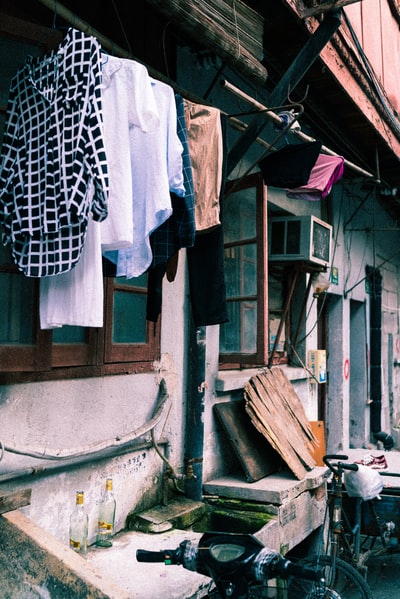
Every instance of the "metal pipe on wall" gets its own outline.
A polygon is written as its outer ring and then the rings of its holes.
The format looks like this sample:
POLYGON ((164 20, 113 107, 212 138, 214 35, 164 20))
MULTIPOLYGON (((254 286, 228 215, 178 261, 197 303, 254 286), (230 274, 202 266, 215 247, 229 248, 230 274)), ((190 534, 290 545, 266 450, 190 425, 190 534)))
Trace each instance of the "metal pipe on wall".
MULTIPOLYGON (((226 80, 222 80, 222 84, 223 88, 250 104, 256 109, 262 111, 266 111, 267 107, 250 96, 226 80)), ((363 169, 349 160, 344 159, 344 164, 359 175, 366 178, 375 179, 375 175, 363 169)), ((290 132, 304 142, 309 142, 315 139, 299 130, 292 129, 290 132)), ((265 117, 278 124, 282 125, 282 121, 278 114, 270 111, 265 113, 265 117)), ((321 145, 321 151, 330 155, 337 156, 337 154, 327 146, 321 145)))
POLYGON ((127 446, 140 437, 154 429, 160 421, 166 407, 169 403, 170 397, 167 391, 165 379, 161 379, 159 387, 158 401, 151 419, 147 422, 133 431, 121 436, 117 436, 109 440, 97 442, 81 447, 76 448, 60 449, 37 448, 17 447, 9 445, 0 440, 3 449, 11 453, 22 455, 39 459, 59 461, 68 460, 82 456, 88 456, 110 449, 127 446))
MULTIPOLYGON (((153 442, 148 442, 134 443, 128 446, 108 449, 97 453, 81 456, 68 462, 66 461, 48 466, 43 466, 23 468, 0 474, 0 484, 13 480, 35 476, 50 474, 62 471, 63 472, 69 469, 86 464, 90 464, 103 459, 116 457, 122 455, 132 452, 140 451, 144 449, 150 449, 154 448, 153 442)), ((165 439, 160 439, 156 441, 158 446, 168 446, 169 441, 165 439)))

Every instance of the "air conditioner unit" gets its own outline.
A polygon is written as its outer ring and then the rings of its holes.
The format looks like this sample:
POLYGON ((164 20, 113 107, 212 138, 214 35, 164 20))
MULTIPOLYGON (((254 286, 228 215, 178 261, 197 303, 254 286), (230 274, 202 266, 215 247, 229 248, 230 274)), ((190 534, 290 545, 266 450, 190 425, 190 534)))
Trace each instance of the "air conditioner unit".
POLYGON ((268 239, 269 255, 268 257, 269 261, 279 261, 284 262, 301 261, 324 266, 330 266, 332 258, 331 254, 332 250, 332 226, 314 216, 310 215, 308 216, 287 216, 273 217, 269 218, 269 234, 268 239))

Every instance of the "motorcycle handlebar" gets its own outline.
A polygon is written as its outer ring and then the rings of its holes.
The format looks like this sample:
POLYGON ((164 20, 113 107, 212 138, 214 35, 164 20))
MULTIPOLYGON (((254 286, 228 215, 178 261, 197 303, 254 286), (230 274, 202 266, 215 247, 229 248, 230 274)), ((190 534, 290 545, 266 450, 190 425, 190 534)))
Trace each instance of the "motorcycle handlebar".
MULTIPOLYGON (((292 576, 315 581, 323 582, 324 578, 321 568, 312 567, 293 562, 285 558, 279 553, 264 547, 254 558, 252 568, 252 572, 255 579, 259 581, 276 577, 286 579, 292 576)), ((197 555, 197 546, 188 541, 184 541, 178 548, 171 550, 152 551, 141 549, 136 550, 136 558, 138 562, 159 563, 164 563, 167 565, 182 565, 187 569, 196 571, 197 555), (194 551, 187 551, 190 547, 194 551)))
POLYGON ((136 558, 138 562, 157 563, 162 563, 168 564, 179 565, 183 562, 180 561, 181 553, 180 548, 173 550, 152 551, 141 549, 137 549, 136 554, 136 558))
POLYGON ((162 562, 166 561, 167 557, 173 553, 173 551, 169 552, 170 551, 150 551, 142 549, 138 549, 136 552, 136 558, 138 562, 147 562, 151 563, 162 562))
POLYGON ((297 577, 309 580, 323 582, 324 578, 323 572, 321 568, 314 568, 295 563, 289 560, 285 560, 278 575, 282 578, 297 577))
POLYGON ((284 557, 279 553, 264 547, 255 558, 252 567, 252 571, 256 580, 260 581, 276 577, 283 579, 287 579, 292 576, 309 580, 323 582, 324 578, 322 569, 318 567, 313 567, 292 561, 284 557))

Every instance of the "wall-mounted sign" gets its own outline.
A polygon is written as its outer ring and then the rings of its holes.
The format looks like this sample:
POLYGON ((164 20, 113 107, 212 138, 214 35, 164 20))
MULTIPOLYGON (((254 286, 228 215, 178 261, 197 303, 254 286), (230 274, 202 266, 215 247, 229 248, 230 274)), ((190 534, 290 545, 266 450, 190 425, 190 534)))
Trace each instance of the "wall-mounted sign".
POLYGON ((346 380, 348 380, 350 372, 350 363, 348 357, 344 362, 344 370, 343 368, 344 378, 346 380))
POLYGON ((338 267, 332 267, 331 272, 331 283, 335 285, 338 285, 339 283, 339 272, 338 267))

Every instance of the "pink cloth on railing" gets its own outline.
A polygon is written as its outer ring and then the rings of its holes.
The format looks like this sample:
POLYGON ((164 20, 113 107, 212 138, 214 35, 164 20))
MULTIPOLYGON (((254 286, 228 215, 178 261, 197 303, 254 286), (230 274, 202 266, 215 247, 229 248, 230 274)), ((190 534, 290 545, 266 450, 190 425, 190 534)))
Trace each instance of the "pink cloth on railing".
POLYGON ((343 176, 344 168, 344 158, 340 156, 336 156, 320 154, 317 159, 315 164, 311 171, 309 179, 306 185, 296 188, 286 189, 287 197, 298 199, 306 199, 312 201, 324 199, 330 192, 333 185, 343 176))

